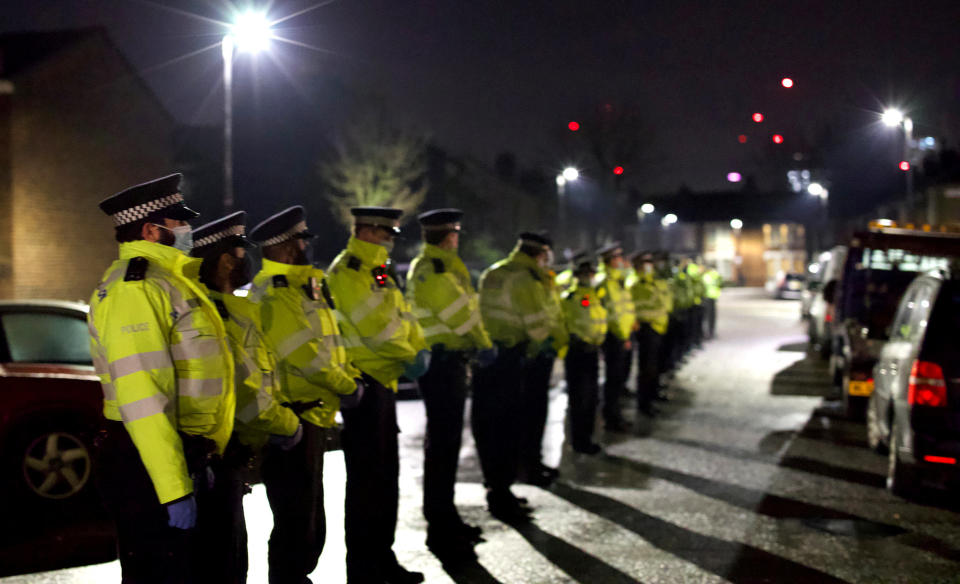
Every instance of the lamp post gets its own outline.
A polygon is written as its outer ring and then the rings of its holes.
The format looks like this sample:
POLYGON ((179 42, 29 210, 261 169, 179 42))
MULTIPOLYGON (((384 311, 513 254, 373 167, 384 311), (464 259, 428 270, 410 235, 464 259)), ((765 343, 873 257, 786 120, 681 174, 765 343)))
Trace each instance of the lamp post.
POLYGON ((901 163, 901 169, 904 161, 907 163, 906 171, 906 194, 908 207, 912 213, 914 203, 913 182, 913 161, 911 160, 913 123, 912 119, 906 116, 899 110, 895 108, 889 108, 884 111, 881 116, 881 121, 887 126, 893 128, 898 127, 903 130, 903 145, 901 163))
POLYGON ((556 180, 558 197, 558 226, 562 237, 566 237, 566 187, 567 183, 578 180, 579 176, 579 172, 576 168, 570 167, 566 167, 561 173, 556 176, 556 180))
POLYGON ((225 214, 231 212, 235 204, 233 180, 233 133, 232 78, 234 54, 236 50, 244 52, 255 53, 266 48, 271 37, 270 24, 264 13, 248 12, 238 16, 230 31, 222 38, 221 47, 223 62, 224 102, 224 182, 223 205, 225 214))

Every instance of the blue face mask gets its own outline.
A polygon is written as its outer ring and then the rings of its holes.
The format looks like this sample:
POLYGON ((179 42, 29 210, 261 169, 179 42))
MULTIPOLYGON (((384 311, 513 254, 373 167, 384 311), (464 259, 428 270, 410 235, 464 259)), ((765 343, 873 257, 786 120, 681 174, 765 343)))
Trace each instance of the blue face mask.
POLYGON ((169 228, 163 225, 153 224, 171 232, 174 236, 174 241, 171 246, 185 253, 189 254, 193 247, 193 242, 192 231, 189 225, 178 226, 173 228, 169 228))

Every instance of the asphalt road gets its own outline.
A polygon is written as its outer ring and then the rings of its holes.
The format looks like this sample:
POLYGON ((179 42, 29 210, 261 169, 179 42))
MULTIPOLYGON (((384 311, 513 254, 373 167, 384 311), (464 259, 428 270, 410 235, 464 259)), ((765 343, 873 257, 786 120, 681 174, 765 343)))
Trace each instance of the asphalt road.
MULTIPOLYGON (((424 547, 425 527, 419 509, 424 412, 419 400, 399 403, 402 457, 400 518, 395 549, 402 563, 427 574, 427 582, 527 583, 782 582, 960 582, 960 512, 946 493, 919 505, 896 498, 883 489, 887 459, 867 449, 862 425, 839 419, 833 406, 821 400, 828 390, 825 364, 806 356, 797 302, 769 300, 758 290, 728 290, 720 301, 719 337, 691 356, 671 384, 671 397, 647 438, 628 433, 599 435, 606 453, 596 457, 575 456, 563 442, 563 418, 566 405, 562 384, 554 388, 545 451, 549 462, 560 464, 562 478, 548 490, 523 485, 515 489, 536 507, 534 523, 519 529, 502 524, 486 514, 480 475, 470 432, 466 431, 457 496, 464 517, 482 526, 487 541, 477 546, 478 563, 447 570, 424 547)), ((344 474, 342 453, 330 452, 325 460, 329 535, 314 582, 344 582, 342 510, 344 474)), ((59 540, 13 538, 0 549, 0 567, 13 557, 47 556, 58 564, 98 531, 89 521, 86 530, 58 532, 59 540)), ((272 522, 261 485, 245 499, 250 537, 250 583, 266 582, 266 542, 272 522)), ((2 584, 119 582, 119 564, 115 562, 0 579, 2 584)))

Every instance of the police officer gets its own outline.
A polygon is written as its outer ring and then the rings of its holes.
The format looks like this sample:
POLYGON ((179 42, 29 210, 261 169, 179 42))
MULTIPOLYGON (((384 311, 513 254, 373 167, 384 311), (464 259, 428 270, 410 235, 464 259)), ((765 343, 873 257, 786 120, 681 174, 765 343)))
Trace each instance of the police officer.
POLYGON ((678 330, 677 341, 674 347, 673 359, 674 367, 679 366, 680 362, 692 347, 692 328, 691 324, 693 316, 694 297, 693 284, 685 269, 685 264, 678 264, 677 268, 671 281, 675 310, 675 317, 678 330))
POLYGON ((525 500, 514 495, 509 489, 518 476, 519 436, 522 426, 521 411, 525 360, 542 353, 556 355, 558 350, 551 332, 561 325, 547 308, 547 288, 541 283, 545 279, 551 241, 542 235, 530 232, 520 233, 518 243, 508 257, 490 266, 481 276, 479 287, 482 319, 488 333, 498 349, 497 359, 488 366, 479 369, 475 374, 471 420, 487 491, 488 509, 495 517, 510 523, 529 521, 530 509, 525 500))
POLYGON ((631 348, 630 338, 635 318, 630 294, 624 289, 626 263, 623 257, 623 250, 619 242, 613 242, 599 249, 596 254, 602 259, 597 274, 597 288, 603 291, 601 301, 607 312, 608 322, 608 330, 603 346, 605 370, 605 380, 603 390, 603 414, 606 430, 611 431, 623 431, 625 427, 619 405, 619 399, 625 390, 625 380, 629 356, 631 348))
POLYGON ((693 305, 691 311, 691 321, 690 325, 691 345, 696 348, 701 348, 703 339, 704 310, 703 303, 705 292, 702 276, 703 270, 695 258, 691 257, 686 265, 685 270, 690 279, 693 295, 693 305))
POLYGON ((487 364, 495 358, 496 351, 481 322, 478 297, 473 287, 469 272, 457 253, 462 213, 459 209, 436 209, 418 215, 424 243, 420 253, 411 264, 407 280, 406 296, 431 348, 430 368, 418 381, 426 410, 427 422, 424 448, 423 513, 428 523, 427 546, 441 559, 454 561, 474 557, 472 545, 479 540, 480 528, 465 524, 454 506, 454 490, 461 442, 467 386, 467 363, 475 354, 481 363, 487 364))
POLYGON ((308 255, 308 240, 314 236, 308 230, 303 206, 293 206, 259 223, 249 236, 262 247, 263 266, 255 277, 251 298, 259 304, 262 326, 270 348, 278 358, 281 402, 301 419, 303 436, 296 446, 277 440, 265 450, 262 475, 275 521, 269 541, 269 580, 273 584, 310 582, 307 577, 315 568, 325 542, 326 528, 323 500, 323 457, 327 442, 335 430, 335 415, 343 399, 345 408, 363 391, 360 372, 349 364, 334 312, 335 305, 321 271, 313 266, 308 255))
MULTIPOLYGON (((558 469, 544 465, 542 458, 542 445, 548 412, 550 383, 556 357, 563 358, 566 352, 569 336, 564 325, 560 294, 560 288, 556 282, 558 275, 552 270, 553 256, 552 249, 548 254, 547 265, 543 268, 544 276, 539 280, 546 290, 546 300, 545 309, 549 314, 552 327, 549 334, 553 340, 551 350, 542 351, 528 358, 525 363, 523 396, 520 413, 522 422, 518 476, 525 483, 546 487, 555 480, 559 474, 558 469)), ((549 242, 549 235, 544 230, 538 233, 549 242)))
POLYGON ((717 301, 720 297, 722 285, 722 278, 717 271, 715 264, 709 264, 702 276, 702 280, 704 288, 703 306, 704 314, 705 338, 710 339, 715 338, 716 334, 717 301))
POLYGON ((223 453, 232 431, 234 416, 233 362, 223 321, 195 276, 201 262, 184 254, 191 247, 189 221, 199 215, 185 206, 179 188, 181 174, 174 174, 127 189, 101 202, 99 207, 113 219, 120 258, 109 267, 91 298, 88 320, 91 333, 91 353, 104 393, 104 428, 96 439, 96 477, 106 506, 115 521, 124 582, 191 582, 190 566, 193 554, 205 554, 205 543, 191 538, 198 517, 197 491, 207 488, 210 458, 223 453))
POLYGON ((388 268, 389 254, 399 230, 400 209, 377 207, 355 207, 350 210, 354 218, 353 234, 346 247, 330 265, 330 287, 338 305, 341 328, 349 346, 349 356, 362 373, 367 388, 357 408, 343 412, 344 424, 342 440, 347 472, 345 515, 348 581, 354 584, 364 582, 415 583, 423 581, 423 574, 403 569, 392 550, 397 519, 399 461, 395 396, 400 375, 416 380, 429 368, 430 355, 423 333, 388 268))
POLYGON ((634 257, 636 275, 628 288, 633 300, 637 319, 639 326, 635 335, 638 359, 637 385, 637 409, 639 413, 651 417, 657 414, 652 402, 657 398, 659 388, 660 370, 659 358, 663 339, 669 323, 667 282, 658 278, 655 273, 653 255, 645 252, 634 257))
POLYGON ((253 246, 245 237, 245 212, 240 211, 209 223, 194 230, 192 256, 201 258, 200 278, 224 321, 235 364, 236 414, 233 434, 223 458, 214 464, 215 486, 201 505, 205 513, 198 518, 198 536, 209 544, 207 552, 196 564, 197 581, 242 583, 247 580, 247 536, 241 498, 249 489, 246 482, 253 457, 268 441, 287 450, 295 446, 302 436, 301 424, 293 411, 279 405, 276 355, 268 347, 260 325, 259 307, 248 299, 234 295, 234 291, 252 280, 251 263, 246 249, 253 246))
POLYGON ((596 273, 593 257, 583 251, 573 258, 571 286, 562 293, 562 306, 565 323, 570 335, 569 348, 564 361, 569 400, 568 413, 571 446, 575 452, 591 455, 599 453, 602 449, 593 439, 595 421, 599 399, 598 376, 600 348, 607 334, 607 314, 592 283, 596 273))

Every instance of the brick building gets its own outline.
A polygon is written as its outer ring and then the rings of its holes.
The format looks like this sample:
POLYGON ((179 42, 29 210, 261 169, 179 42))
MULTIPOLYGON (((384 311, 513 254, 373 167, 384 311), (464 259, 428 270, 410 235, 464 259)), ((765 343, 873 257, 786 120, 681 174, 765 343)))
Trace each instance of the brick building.
POLYGON ((0 35, 0 299, 19 298, 87 299, 106 266, 117 256, 111 221, 96 208, 99 200, 131 184, 166 173, 172 170, 174 121, 101 28, 0 35))

